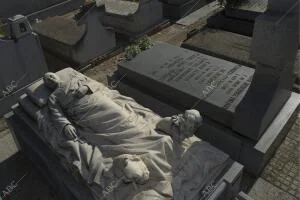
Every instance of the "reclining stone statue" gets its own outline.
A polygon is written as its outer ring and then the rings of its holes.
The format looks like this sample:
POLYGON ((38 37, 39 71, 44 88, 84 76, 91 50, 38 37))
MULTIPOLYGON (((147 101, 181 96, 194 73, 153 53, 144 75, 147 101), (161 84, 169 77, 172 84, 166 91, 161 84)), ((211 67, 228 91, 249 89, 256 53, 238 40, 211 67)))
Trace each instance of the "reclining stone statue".
MULTIPOLYGON (((172 159, 174 151, 164 149, 175 142, 180 143, 187 138, 192 137, 201 124, 202 119, 200 113, 195 110, 188 110, 183 114, 176 115, 171 117, 161 118, 157 117, 154 122, 144 120, 139 117, 133 112, 130 104, 121 105, 110 99, 109 94, 101 90, 98 83, 79 74, 73 74, 68 81, 63 81, 55 74, 50 72, 45 74, 43 79, 46 86, 53 91, 49 97, 48 102, 48 107, 51 118, 59 134, 62 134, 67 141, 75 142, 78 141, 85 141, 86 138, 96 146, 99 147, 100 151, 97 162, 104 157, 109 157, 110 167, 102 173, 102 177, 100 183, 106 180, 118 180, 112 188, 121 184, 120 181, 126 183, 143 184, 149 181, 150 170, 148 168, 149 160, 141 157, 135 148, 140 146, 139 141, 143 145, 147 145, 149 139, 154 141, 156 146, 154 150, 158 150, 169 154, 167 159, 172 159), (123 148, 117 149, 121 144, 128 143, 133 146, 127 150, 123 150, 129 145, 125 145, 123 148), (105 147, 110 145, 116 152, 115 154, 110 148, 107 154, 105 147)), ((105 168, 101 162, 97 170, 105 168)), ((109 193, 109 189, 104 189, 104 194, 109 193)), ((145 115, 148 111, 141 106, 145 115)), ((90 148, 81 144, 83 149, 90 148)))
MULTIPOLYGON (((48 102, 49 108, 54 118, 56 126, 59 132, 64 134, 67 139, 73 140, 77 138, 77 133, 76 129, 72 124, 72 122, 83 128, 89 128, 96 132, 101 131, 113 130, 116 124, 128 124, 132 120, 128 114, 118 105, 104 95, 88 95, 97 91, 97 83, 94 83, 84 77, 75 76, 68 82, 60 81, 60 78, 55 74, 50 72, 45 74, 44 78, 44 82, 46 86, 54 90, 50 96, 48 102), (86 116, 95 114, 98 112, 105 112, 105 118, 103 118, 104 114, 89 120, 82 119, 82 116, 86 116)), ((202 120, 200 113, 195 110, 187 110, 184 114, 163 118, 158 122, 156 128, 171 136, 171 137, 177 141, 181 141, 188 137, 192 137, 201 124, 202 120)), ((124 129, 131 128, 129 127, 124 127, 124 129)), ((134 122, 132 125, 136 125, 134 122)))
MULTIPOLYGON (((36 124, 30 123, 35 129, 36 137, 40 138, 41 143, 34 141, 27 145, 32 146, 38 144, 37 152, 41 153, 47 149, 56 156, 43 155, 41 159, 46 161, 47 169, 54 169, 53 175, 48 175, 57 177, 59 183, 62 177, 64 184, 71 185, 72 195, 76 195, 76 199, 84 199, 89 193, 92 198, 85 199, 129 200, 147 200, 158 199, 163 200, 170 199, 179 200, 208 199, 206 188, 213 183, 220 182, 226 175, 228 166, 236 166, 229 156, 216 148, 193 135, 201 124, 202 119, 198 111, 189 110, 181 114, 163 118, 138 103, 132 98, 122 95, 118 91, 109 89, 102 84, 70 68, 55 73, 46 73, 44 77, 27 90, 27 95, 23 95, 19 102, 22 107, 19 111, 15 110, 16 115, 24 116, 31 122, 36 121, 36 124), (86 192, 76 189, 75 184, 86 187, 86 192), (55 163, 55 167, 51 167, 51 163, 55 163), (64 170, 59 169, 60 163, 64 170)), ((217 194, 227 189, 220 184, 218 192, 210 191, 217 194)), ((221 197, 214 199, 230 200, 221 197)), ((240 176, 242 166, 240 166, 239 175, 240 176)), ((232 188, 230 180, 228 186, 232 188)))

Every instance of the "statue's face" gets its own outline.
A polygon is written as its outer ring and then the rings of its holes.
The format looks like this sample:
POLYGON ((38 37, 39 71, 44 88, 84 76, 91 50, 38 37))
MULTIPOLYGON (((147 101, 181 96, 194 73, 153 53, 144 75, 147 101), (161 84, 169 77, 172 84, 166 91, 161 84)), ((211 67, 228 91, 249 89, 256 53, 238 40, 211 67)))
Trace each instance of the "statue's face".
POLYGON ((135 182, 141 184, 146 182, 149 178, 149 171, 145 164, 144 163, 140 158, 136 158, 130 159, 130 158, 126 160, 125 165, 124 171, 127 179, 135 182))
POLYGON ((46 86, 50 88, 50 89, 54 89, 58 87, 60 80, 60 78, 54 73, 48 72, 50 73, 47 73, 45 74, 43 79, 46 86))

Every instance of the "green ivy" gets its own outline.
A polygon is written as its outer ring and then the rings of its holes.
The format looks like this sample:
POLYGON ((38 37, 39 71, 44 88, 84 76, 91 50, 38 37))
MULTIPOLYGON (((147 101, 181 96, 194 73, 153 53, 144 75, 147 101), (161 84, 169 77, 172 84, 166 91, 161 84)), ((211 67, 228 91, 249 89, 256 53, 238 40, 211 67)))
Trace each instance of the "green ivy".
POLYGON ((148 36, 145 36, 136 41, 125 49, 125 55, 126 59, 130 60, 134 58, 136 56, 141 52, 150 48, 151 48, 152 44, 152 43, 148 36))
POLYGON ((5 37, 6 36, 6 32, 4 26, 5 26, 1 19, 0 20, 0 37, 5 37))

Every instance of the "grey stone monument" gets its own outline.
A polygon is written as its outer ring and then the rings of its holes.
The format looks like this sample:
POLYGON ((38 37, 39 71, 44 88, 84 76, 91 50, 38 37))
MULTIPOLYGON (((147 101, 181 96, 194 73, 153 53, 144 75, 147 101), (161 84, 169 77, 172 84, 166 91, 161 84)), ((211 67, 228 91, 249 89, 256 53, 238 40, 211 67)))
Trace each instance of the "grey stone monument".
POLYGON ((33 27, 34 31, 40 36, 42 46, 46 51, 63 59, 72 64, 79 65, 86 64, 91 60, 102 55, 104 55, 116 49, 116 40, 114 31, 103 26, 99 19, 103 17, 104 11, 104 5, 97 7, 94 2, 82 8, 78 14, 72 16, 73 18, 62 16, 58 16, 46 19, 47 20, 34 24, 33 27))
POLYGON ((52 16, 61 15, 70 11, 78 9, 80 6, 84 4, 84 0, 32 0, 28 1, 18 0, 11 0, 7 1, 1 1, 0 4, 0 8, 1 18, 8 18, 15 15, 20 14, 27 16, 27 17, 29 21, 33 21, 36 19, 43 19, 52 16))
POLYGON ((141 35, 150 30, 155 26, 160 24, 164 22, 163 13, 162 3, 157 0, 140 0, 137 2, 124 1, 112 0, 107 1, 103 1, 105 5, 105 12, 101 20, 105 26, 114 28, 116 32, 132 37, 136 37, 141 35))
POLYGON ((296 0, 285 1, 285 3, 273 0, 269 0, 269 6, 267 11, 256 19, 253 38, 252 42, 251 53, 252 60, 257 61, 256 73, 254 74, 252 83, 245 97, 240 103, 236 109, 236 116, 233 125, 234 130, 240 132, 243 128, 245 135, 249 136, 256 132, 261 134, 263 130, 258 128, 258 124, 262 124, 268 121, 272 120, 273 116, 278 112, 290 96, 290 92, 293 82, 293 75, 294 65, 298 47, 299 14, 298 3, 300 3, 296 0), (246 125, 250 127, 245 129, 246 125), (263 93, 264 97, 260 98, 263 93))
POLYGON ((20 15, 14 16, 16 17, 9 18, 7 26, 7 32, 8 34, 6 38, 0 38, 0 51, 1 59, 0 80, 0 115, 2 115, 10 109, 10 106, 16 103, 18 96, 23 92, 23 88, 27 86, 42 76, 47 71, 47 67, 44 58, 43 52, 41 48, 38 36, 34 33, 33 33, 30 25, 26 17, 20 15))
POLYGON ((290 9, 290 13, 278 12, 271 5, 267 12, 257 19, 251 49, 251 58, 257 62, 256 70, 238 64, 163 43, 155 46, 151 49, 143 52, 134 59, 123 63, 119 65, 119 72, 126 75, 124 79, 130 84, 144 92, 148 91, 151 95, 163 101, 173 103, 178 109, 189 108, 197 108, 208 120, 207 125, 203 126, 199 134, 203 137, 238 159, 246 168, 250 172, 257 175, 266 163, 286 133, 288 127, 299 104, 300 100, 299 95, 291 93, 293 78, 293 70, 297 50, 298 32, 298 9, 290 9))
POLYGON ((197 10, 207 4, 213 1, 214 0, 161 0, 163 3, 163 9, 164 17, 165 17, 172 20, 177 20, 197 10))

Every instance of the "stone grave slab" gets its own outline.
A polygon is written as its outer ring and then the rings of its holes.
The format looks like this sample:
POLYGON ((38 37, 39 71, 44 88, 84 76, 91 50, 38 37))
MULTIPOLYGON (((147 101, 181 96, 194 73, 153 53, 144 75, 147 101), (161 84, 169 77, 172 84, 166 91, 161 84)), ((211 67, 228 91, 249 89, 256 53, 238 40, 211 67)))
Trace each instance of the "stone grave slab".
POLYGON ((75 14, 64 16, 56 16, 35 24, 33 26, 34 31, 40 36, 42 47, 48 52, 73 65, 84 65, 93 59, 110 53, 116 49, 116 39, 114 31, 105 27, 99 20, 104 15, 104 5, 97 7, 94 3, 84 6, 79 13, 75 15, 75 14))
POLYGON ((105 10, 104 15, 99 19, 105 26, 113 28, 116 32, 130 37, 137 37, 146 33, 147 32, 151 31, 154 27, 164 23, 166 21, 163 17, 163 8, 162 3, 158 0, 140 0, 137 2, 122 1, 114 0, 105 1, 105 10))
POLYGON ((119 69, 121 73, 126 73, 126 79, 133 80, 141 85, 171 101, 175 102, 187 109, 192 108, 200 109, 202 114, 227 126, 231 126, 235 109, 246 93, 254 73, 253 69, 234 63, 206 55, 177 47, 163 43, 160 43, 150 50, 143 52, 133 60, 120 64, 119 69))

